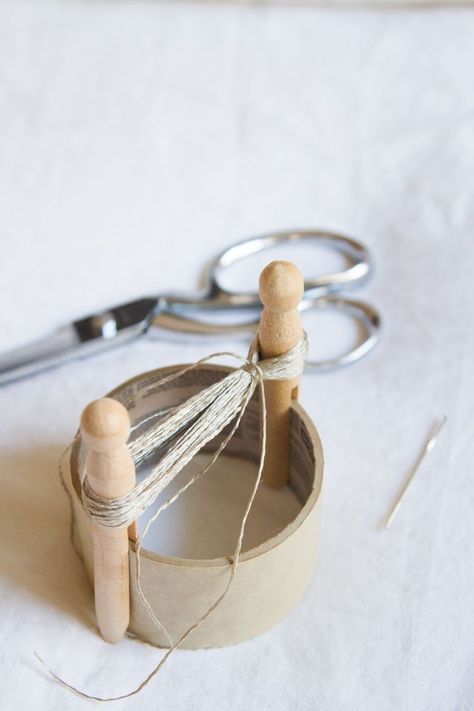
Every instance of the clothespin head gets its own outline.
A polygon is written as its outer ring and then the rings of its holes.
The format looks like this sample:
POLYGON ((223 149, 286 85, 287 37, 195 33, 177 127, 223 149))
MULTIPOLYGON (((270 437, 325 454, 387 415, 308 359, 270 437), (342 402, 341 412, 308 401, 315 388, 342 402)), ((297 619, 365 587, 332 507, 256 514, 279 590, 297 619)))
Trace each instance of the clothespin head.
POLYGON ((127 409, 119 402, 111 398, 103 398, 91 402, 84 410, 81 417, 81 436, 87 447, 98 452, 109 452, 126 443, 130 433, 130 419, 127 409))
POLYGON ((281 260, 271 262, 266 266, 260 274, 259 287, 259 296, 263 305, 271 311, 276 312, 290 312, 298 307, 303 297, 304 291, 304 279, 299 269, 292 262, 281 260))

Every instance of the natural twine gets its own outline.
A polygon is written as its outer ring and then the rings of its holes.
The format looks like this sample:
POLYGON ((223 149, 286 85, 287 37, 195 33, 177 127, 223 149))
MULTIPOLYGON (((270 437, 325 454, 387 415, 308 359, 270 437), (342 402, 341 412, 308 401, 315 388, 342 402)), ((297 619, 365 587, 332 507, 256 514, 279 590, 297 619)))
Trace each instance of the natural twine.
MULTIPOLYGON (((129 446, 135 465, 141 463, 155 450, 171 443, 166 453, 145 479, 126 495, 109 500, 98 496, 89 487, 85 469, 80 474, 83 505, 91 519, 102 526, 127 527, 153 504, 163 490, 198 452, 232 422, 231 428, 205 467, 197 473, 170 498, 159 507, 148 521, 136 545, 136 585, 140 598, 153 622, 167 637, 170 647, 156 666, 136 688, 129 692, 115 697, 101 697, 89 694, 68 683, 48 667, 39 654, 35 655, 52 677, 62 685, 81 697, 103 702, 121 700, 138 694, 159 671, 172 653, 218 606, 228 593, 237 571, 246 525, 262 476, 266 451, 266 404, 263 384, 265 380, 294 379, 302 373, 307 357, 308 345, 305 332, 299 342, 285 354, 272 358, 259 360, 257 338, 251 345, 247 359, 229 351, 214 353, 148 386, 153 389, 178 378, 201 364, 222 356, 234 357, 243 364, 219 381, 204 389, 178 406, 167 410, 158 422, 147 427, 129 446), (178 499, 180 495, 211 468, 238 428, 249 402, 258 386, 261 394, 261 448, 257 476, 241 520, 236 546, 230 561, 230 574, 224 590, 200 618, 187 629, 177 641, 173 642, 143 593, 141 582, 140 552, 150 527, 162 512, 178 499)), ((62 454, 60 465, 60 477, 66 492, 62 463, 71 445, 62 454)), ((134 431, 155 418, 154 414, 136 425, 134 431)), ((147 388, 140 393, 142 397, 146 396, 147 388)))

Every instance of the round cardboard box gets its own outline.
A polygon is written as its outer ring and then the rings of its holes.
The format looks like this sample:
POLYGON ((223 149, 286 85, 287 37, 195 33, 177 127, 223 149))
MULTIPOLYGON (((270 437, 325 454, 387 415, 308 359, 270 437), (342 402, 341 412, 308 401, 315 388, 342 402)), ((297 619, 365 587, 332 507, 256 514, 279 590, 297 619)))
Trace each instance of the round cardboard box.
MULTIPOLYGON (((288 486, 296 503, 295 514, 281 527, 275 512, 275 525, 270 533, 246 546, 245 539, 236 575, 227 595, 213 612, 184 642, 182 647, 190 649, 231 645, 257 635, 276 624, 294 608, 303 596, 314 573, 319 543, 320 498, 323 476, 323 455, 320 439, 312 421, 296 401, 291 407, 291 462, 288 486)), ((141 549, 141 585, 147 599, 173 641, 177 640, 213 603, 222 593, 228 580, 235 543, 219 557, 212 554, 206 557, 178 557, 141 549)), ((144 373, 119 386, 108 395, 122 402, 130 412, 132 426, 151 414, 176 405, 230 372, 230 368, 206 364, 199 366, 171 382, 159 386, 159 379, 183 367, 174 366, 144 373)), ((207 488, 206 496, 216 496, 216 501, 210 501, 211 507, 221 505, 226 485, 226 473, 233 471, 234 480, 252 463, 256 474, 260 453, 259 394, 257 389, 234 436, 214 466, 219 466, 218 487, 207 488)), ((90 580, 93 576, 91 522, 81 504, 79 475, 85 452, 79 437, 72 448, 67 482, 73 501, 75 516, 75 533, 90 580)), ((131 592, 131 617, 129 630, 144 640, 161 647, 168 647, 170 642, 152 622, 137 593, 135 581, 136 554, 134 544, 130 542, 131 592)), ((207 452, 214 451, 226 433, 222 433, 206 447, 207 452)), ((273 492, 274 503, 283 492, 273 492)), ((197 485, 193 484, 184 496, 188 496, 197 485)))

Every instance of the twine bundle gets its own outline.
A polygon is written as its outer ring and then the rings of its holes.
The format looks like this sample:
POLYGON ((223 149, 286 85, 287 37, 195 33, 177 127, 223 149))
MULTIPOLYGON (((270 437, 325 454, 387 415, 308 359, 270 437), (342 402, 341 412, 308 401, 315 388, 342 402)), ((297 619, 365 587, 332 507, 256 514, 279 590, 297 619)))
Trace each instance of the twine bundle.
MULTIPOLYGON (((130 492, 123 496, 113 499, 100 498, 89 486, 85 469, 82 473, 83 504, 91 519, 102 526, 117 527, 128 526, 150 507, 164 489, 199 451, 237 417, 243 413, 259 382, 266 380, 293 379, 300 375, 303 370, 308 350, 307 339, 305 334, 294 348, 281 356, 258 361, 256 341, 252 343, 247 359, 232 353, 217 353, 160 380, 159 386, 178 378, 201 363, 226 354, 243 361, 243 365, 219 381, 204 389, 167 413, 159 422, 149 427, 130 444, 130 449, 135 465, 142 463, 151 453, 175 440, 148 476, 130 492)), ((146 389, 141 395, 146 396, 146 389)))
MULTIPOLYGON (((105 499, 94 493, 88 484, 85 467, 80 474, 83 505, 91 519, 102 526, 113 527, 128 526, 153 504, 164 489, 202 448, 232 423, 232 427, 206 465, 153 513, 136 545, 136 584, 139 595, 153 622, 168 638, 170 648, 147 677, 131 692, 116 697, 100 697, 88 694, 65 681, 48 667, 40 657, 36 656, 58 682, 80 696, 99 701, 113 701, 131 697, 139 692, 158 672, 174 650, 213 612, 227 595, 237 570, 247 520, 262 477, 266 448, 266 410, 263 384, 265 380, 294 379, 302 373, 307 357, 308 346, 306 332, 292 349, 277 357, 259 360, 258 341, 252 343, 247 358, 228 352, 215 353, 162 379, 150 387, 162 386, 195 368, 202 363, 224 356, 236 358, 242 363, 241 367, 193 396, 180 405, 161 413, 158 423, 154 414, 132 428, 139 433, 129 446, 135 465, 142 463, 157 449, 168 448, 146 478, 126 495, 112 499, 105 499), (258 386, 261 393, 261 449, 257 476, 241 520, 237 542, 230 564, 230 574, 224 590, 200 618, 187 629, 177 641, 173 642, 144 595, 140 582, 140 550, 150 527, 162 511, 172 503, 190 486, 211 468, 239 426, 248 404, 258 386)), ((141 397, 146 397, 146 387, 141 393, 141 397)), ((60 465, 60 473, 64 484, 64 479, 60 465)))

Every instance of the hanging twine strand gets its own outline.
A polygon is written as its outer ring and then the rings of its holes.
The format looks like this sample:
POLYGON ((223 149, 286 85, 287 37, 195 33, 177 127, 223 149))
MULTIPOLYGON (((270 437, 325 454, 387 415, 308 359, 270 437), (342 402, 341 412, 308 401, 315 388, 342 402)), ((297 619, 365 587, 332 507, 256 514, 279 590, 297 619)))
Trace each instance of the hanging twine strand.
MULTIPOLYGON (((104 526, 127 526, 138 518, 156 499, 163 490, 191 459, 199 451, 233 421, 232 427, 206 465, 153 513, 136 545, 136 559, 135 580, 138 594, 153 622, 167 637, 170 647, 152 671, 130 692, 112 697, 101 697, 87 693, 69 683, 49 668, 43 659, 35 652, 35 656, 57 682, 80 697, 102 702, 123 700, 138 694, 157 674, 173 652, 183 643, 185 639, 205 621, 227 596, 237 571, 247 522, 262 477, 266 451, 266 411, 264 381, 271 379, 293 379, 303 372, 308 350, 306 333, 291 351, 280 356, 258 361, 258 348, 256 339, 252 344, 247 359, 230 352, 215 353, 154 383, 153 387, 167 383, 194 369, 200 364, 222 356, 231 356, 243 362, 241 367, 176 407, 168 410, 157 423, 153 423, 155 416, 146 417, 137 427, 152 421, 152 424, 129 445, 135 464, 144 461, 155 449, 175 440, 166 453, 144 481, 139 484, 128 495, 110 500, 97 497, 88 486, 85 472, 81 473, 83 506, 92 520, 104 526), (209 471, 238 428, 249 402, 257 387, 260 391, 261 421, 261 448, 257 476, 242 517, 235 549, 230 561, 230 573, 223 591, 202 615, 174 643, 156 615, 142 590, 140 552, 149 529, 160 514, 182 495, 192 484, 209 471), (178 432, 183 433, 176 439, 178 432)), ((60 476, 63 483, 62 461, 69 448, 63 454, 60 465, 60 476)))

